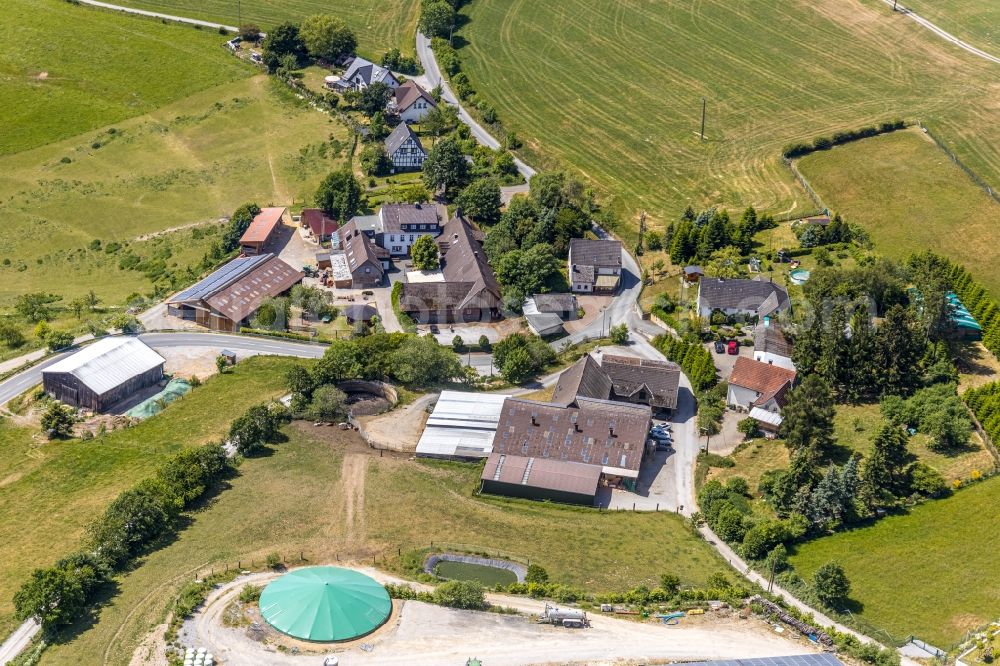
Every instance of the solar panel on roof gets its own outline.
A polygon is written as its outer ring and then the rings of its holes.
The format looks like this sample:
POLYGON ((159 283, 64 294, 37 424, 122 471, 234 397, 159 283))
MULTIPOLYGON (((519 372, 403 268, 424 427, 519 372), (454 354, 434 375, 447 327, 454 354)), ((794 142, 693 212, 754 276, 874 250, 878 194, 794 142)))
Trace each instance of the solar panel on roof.
POLYGON ((235 281, 253 269, 271 258, 273 254, 264 254, 251 257, 238 258, 231 261, 217 270, 171 299, 174 302, 203 300, 211 296, 235 281))

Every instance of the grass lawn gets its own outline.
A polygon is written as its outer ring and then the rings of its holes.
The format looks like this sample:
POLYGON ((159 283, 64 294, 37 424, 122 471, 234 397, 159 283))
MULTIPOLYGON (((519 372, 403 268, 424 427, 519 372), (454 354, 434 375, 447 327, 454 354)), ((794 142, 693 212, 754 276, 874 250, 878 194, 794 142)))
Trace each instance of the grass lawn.
POLYGON ((735 467, 723 468, 712 467, 706 479, 717 479, 724 483, 729 479, 737 476, 745 478, 749 483, 751 492, 757 493, 760 479, 763 474, 768 471, 787 468, 789 463, 789 451, 783 440, 775 439, 771 440, 760 438, 740 446, 728 457, 736 463, 735 467))
MULTIPOLYGON (((995 461, 975 432, 966 447, 957 451, 939 452, 931 450, 928 445, 930 438, 924 434, 918 433, 909 439, 908 449, 916 458, 938 470, 948 481, 969 479, 975 470, 981 474, 991 472, 995 469, 995 461)), ((869 405, 837 405, 834 423, 835 427, 835 439, 841 447, 865 455, 871 451, 871 442, 882 419, 878 404, 869 405)))
POLYGON ((429 547, 431 541, 469 544, 528 557, 545 566, 553 579, 601 590, 655 584, 661 571, 675 571, 685 583, 702 584, 709 574, 727 568, 704 541, 694 536, 675 514, 613 513, 526 502, 473 498, 481 467, 473 465, 438 464, 375 456, 358 443, 355 433, 325 429, 317 436, 312 426, 286 428, 290 441, 274 446, 272 455, 246 460, 230 487, 192 517, 192 524, 162 549, 152 552, 134 571, 121 578, 118 593, 102 608, 96 623, 82 628, 70 642, 47 651, 44 664, 91 663, 97 654, 110 666, 127 666, 136 646, 163 618, 166 607, 181 584, 198 572, 256 559, 257 565, 271 551, 296 561, 301 551, 311 563, 343 561, 371 562, 373 554, 382 566, 398 569, 397 549, 429 547))
POLYGON ((413 54, 416 26, 419 15, 419 2, 415 0, 243 0, 240 4, 241 15, 237 18, 237 4, 231 0, 120 0, 118 4, 174 15, 201 19, 229 25, 256 23, 265 31, 284 21, 298 22, 311 15, 328 13, 341 17, 354 31, 359 41, 359 52, 366 57, 379 60, 386 50, 395 47, 406 53, 413 54))
POLYGON ((977 187, 949 158, 918 130, 909 130, 857 142, 807 156, 798 162, 798 167, 822 198, 849 221, 864 225, 879 252, 901 259, 916 251, 931 248, 963 264, 995 295, 1000 294, 1000 248, 996 242, 996 230, 1000 224, 1000 205, 977 187))
POLYGON ((950 498, 921 504, 905 515, 887 517, 871 526, 823 538, 799 546, 790 559, 800 576, 808 580, 819 566, 834 559, 843 566, 852 584, 850 598, 862 606, 856 614, 900 639, 912 634, 942 648, 948 648, 962 638, 966 631, 997 618, 1000 613, 1000 581, 990 537, 1000 519, 1000 479, 991 479, 962 490, 950 498))
POLYGON ((249 406, 283 392, 283 370, 295 361, 270 357, 254 357, 238 364, 234 372, 211 378, 203 386, 169 406, 165 412, 130 429, 112 432, 100 439, 47 442, 38 431, 15 427, 5 420, 0 420, 0 542, 0 635, 5 635, 13 626, 11 595, 34 567, 47 565, 76 548, 85 528, 119 492, 151 474, 165 457, 180 449, 218 439, 228 430, 229 424, 249 406))
POLYGON ((696 208, 719 204, 734 212, 750 204, 774 214, 815 208, 780 162, 781 147, 789 143, 900 116, 933 121, 947 141, 985 177, 1000 182, 1000 108, 995 105, 995 67, 958 51, 911 21, 893 21, 890 9, 862 0, 764 0, 752 2, 661 0, 529 2, 522 0, 476 0, 464 10, 471 19, 458 35, 469 44, 460 51, 478 95, 497 109, 503 122, 526 142, 524 157, 536 167, 560 166, 590 180, 634 226, 640 210, 647 210, 654 222, 676 218, 688 203, 696 208), (707 98, 706 141, 698 140, 702 98, 707 98))
POLYGON ((0 126, 10 130, 0 133, 0 155, 26 150, 143 114, 204 89, 251 75, 255 71, 229 55, 219 46, 224 39, 216 32, 128 17, 55 0, 5 0, 0 28, 0 94, 4 100, 0 114, 0 126))
MULTIPOLYGON (((9 305, 17 294, 39 290, 51 291, 71 299, 93 289, 106 304, 119 304, 130 292, 147 292, 152 285, 140 272, 118 270, 119 254, 87 249, 92 241, 128 243, 136 254, 145 257, 169 244, 166 265, 183 267, 198 262, 214 238, 194 239, 190 225, 212 225, 248 199, 262 205, 303 203, 328 171, 344 162, 349 146, 346 127, 301 103, 284 88, 262 74, 206 90, 141 116, 104 128, 0 159, 0 209, 4 214, 4 233, 0 238, 0 306, 9 305), (154 238, 149 235, 172 229, 186 230, 154 238)), ((68 4, 65 11, 79 11, 68 4)))
MULTIPOLYGON (((943 29, 965 41, 994 55, 1000 54, 1000 5, 990 0, 906 0, 902 5, 928 19, 943 29)), ((898 20, 909 20, 905 15, 899 13, 898 20)))

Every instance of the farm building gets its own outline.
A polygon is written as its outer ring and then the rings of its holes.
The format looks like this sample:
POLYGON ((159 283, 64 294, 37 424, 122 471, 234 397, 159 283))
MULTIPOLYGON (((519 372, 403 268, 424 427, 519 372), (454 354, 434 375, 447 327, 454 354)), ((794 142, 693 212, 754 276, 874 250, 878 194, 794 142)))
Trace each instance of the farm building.
POLYGON ((786 289, 770 280, 760 277, 753 279, 730 279, 714 277, 706 277, 700 280, 697 304, 698 315, 709 319, 716 310, 728 316, 764 317, 785 311, 791 307, 786 289))
POLYGON ((167 302, 168 314, 190 320, 214 330, 227 331, 236 331, 253 316, 265 298, 280 296, 300 281, 304 275, 271 253, 234 259, 191 287, 170 298, 167 302))
POLYGON ((453 459, 482 459, 490 454, 500 415, 507 396, 446 390, 442 392, 427 422, 416 449, 417 456, 453 459))
POLYGON ((367 234, 357 228, 353 220, 340 230, 341 245, 344 249, 344 255, 350 275, 352 288, 370 288, 380 286, 384 275, 385 267, 378 249, 367 234))
POLYGON ((99 411, 104 411, 141 390, 157 383, 163 378, 164 358, 137 338, 116 336, 104 338, 42 370, 44 389, 48 395, 69 405, 99 411))
POLYGON ((493 453, 489 457, 481 477, 482 491, 492 494, 577 504, 593 505, 601 477, 601 470, 599 466, 567 461, 493 453))
POLYGON ((479 236, 464 218, 457 214, 443 228, 437 241, 442 253, 442 269, 443 281, 404 283, 400 296, 400 309, 419 323, 437 323, 490 321, 500 318, 502 302, 499 285, 485 255, 479 236))
POLYGON ((536 335, 543 338, 557 335, 565 333, 563 325, 563 321, 557 314, 551 313, 537 313, 533 314, 525 314, 525 319, 529 329, 536 335))
POLYGON ((575 404, 580 397, 648 405, 653 408, 670 412, 677 406, 680 371, 680 367, 672 362, 643 359, 617 355, 605 354, 600 365, 589 355, 585 356, 561 374, 555 387, 552 399, 553 403, 569 406, 575 404))
POLYGON ((242 253, 248 256, 261 254, 265 246, 282 224, 286 208, 281 207, 262 208, 260 213, 255 217, 239 241, 242 253))
POLYGON ((338 223, 327 215, 323 210, 315 208, 308 208, 302 210, 301 219, 301 226, 308 229, 312 235, 317 241, 322 242, 330 240, 332 236, 338 229, 338 223))
POLYGON ((570 293, 550 293, 548 294, 536 294, 525 300, 522 310, 525 315, 534 314, 554 314, 564 321, 576 320, 579 309, 578 303, 575 295, 570 293))
POLYGON ((616 291, 620 281, 622 269, 622 247, 620 241, 610 240, 594 240, 575 238, 570 241, 568 261, 571 288, 573 292, 584 293, 611 294, 616 291))
MULTIPOLYGON (((595 483, 585 491, 593 499, 600 485, 634 489, 647 447, 647 439, 652 413, 648 406, 629 404, 582 397, 577 398, 575 407, 537 402, 511 397, 504 402, 493 443, 492 453, 559 463, 566 462, 594 466, 600 473, 592 477, 595 483)), ((526 496, 542 499, 553 489, 545 485, 534 487, 528 474, 522 490, 526 496)), ((535 464, 529 463, 525 469, 529 472, 535 464)))

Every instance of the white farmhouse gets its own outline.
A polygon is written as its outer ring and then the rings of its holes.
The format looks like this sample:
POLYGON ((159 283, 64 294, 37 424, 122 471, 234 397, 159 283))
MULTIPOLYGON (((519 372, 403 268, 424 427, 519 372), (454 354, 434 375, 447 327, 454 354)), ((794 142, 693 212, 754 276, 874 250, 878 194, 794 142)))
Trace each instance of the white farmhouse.
POLYGON ((764 322, 758 326, 754 334, 754 360, 765 363, 771 364, 794 371, 797 370, 792 360, 792 345, 785 337, 779 326, 765 318, 764 322))
POLYGON ((596 240, 573 238, 570 243, 568 261, 571 290, 577 293, 614 293, 619 285, 622 269, 622 247, 620 241, 610 240, 596 240))
POLYGON ((426 158, 427 154, 418 137, 405 122, 401 122, 385 140, 385 151, 393 165, 393 171, 405 171, 421 169, 426 158))
POLYGON ((427 114, 436 107, 436 102, 427 92, 412 80, 408 80, 394 90, 394 96, 390 103, 390 110, 398 115, 401 121, 408 124, 421 122, 427 114))

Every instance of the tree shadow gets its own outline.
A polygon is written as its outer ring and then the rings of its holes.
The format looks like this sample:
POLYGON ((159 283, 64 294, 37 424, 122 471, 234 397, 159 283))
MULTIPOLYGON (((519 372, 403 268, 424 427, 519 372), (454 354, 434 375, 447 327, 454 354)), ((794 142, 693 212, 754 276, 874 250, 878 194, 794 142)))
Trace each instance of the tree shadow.
POLYGON ((978 376, 989 377, 996 374, 995 369, 988 363, 989 354, 981 345, 972 343, 954 344, 952 349, 956 366, 960 373, 978 376))
POLYGON ((92 598, 88 599, 87 606, 81 615, 76 621, 56 632, 52 633, 50 637, 53 643, 61 644, 71 642, 96 626, 100 619, 100 615, 104 608, 112 604, 114 600, 120 593, 120 584, 115 580, 111 580, 97 588, 92 598))

